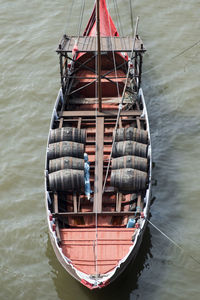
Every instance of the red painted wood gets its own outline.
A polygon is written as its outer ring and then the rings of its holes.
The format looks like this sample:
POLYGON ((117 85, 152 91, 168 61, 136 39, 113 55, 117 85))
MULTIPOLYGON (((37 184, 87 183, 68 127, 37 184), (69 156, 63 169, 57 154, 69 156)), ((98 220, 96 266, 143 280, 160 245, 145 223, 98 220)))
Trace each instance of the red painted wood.
POLYGON ((81 271, 87 274, 96 274, 96 264, 95 257, 97 252, 97 267, 98 273, 105 273, 110 271, 115 268, 118 263, 129 251, 129 249, 132 244, 132 236, 134 232, 134 229, 122 228, 98 228, 98 242, 96 247, 96 228, 78 229, 60 229, 60 231, 62 242, 62 250, 65 256, 69 258, 74 266, 81 271))

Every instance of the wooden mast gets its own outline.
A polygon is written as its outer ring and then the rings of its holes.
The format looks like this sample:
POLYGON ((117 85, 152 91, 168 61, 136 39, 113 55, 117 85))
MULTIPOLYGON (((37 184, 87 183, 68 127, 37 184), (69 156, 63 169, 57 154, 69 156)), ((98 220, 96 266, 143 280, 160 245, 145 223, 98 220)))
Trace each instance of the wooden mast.
POLYGON ((100 10, 99 6, 100 0, 97 0, 97 4, 96 2, 97 8, 97 39, 98 57, 98 64, 97 68, 98 74, 98 85, 97 89, 98 93, 98 102, 99 104, 98 109, 101 113, 102 109, 102 99, 101 82, 101 53, 100 36, 100 10))

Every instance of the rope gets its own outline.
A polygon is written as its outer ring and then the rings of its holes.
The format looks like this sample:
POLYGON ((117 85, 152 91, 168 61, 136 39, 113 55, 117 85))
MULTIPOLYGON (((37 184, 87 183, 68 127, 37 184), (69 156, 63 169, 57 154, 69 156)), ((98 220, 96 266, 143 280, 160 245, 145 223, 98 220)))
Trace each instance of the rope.
POLYGON ((142 75, 147 74, 160 67, 161 67, 168 62, 180 56, 188 51, 199 44, 200 42, 200 40, 196 42, 190 46, 183 50, 181 52, 174 56, 170 57, 163 62, 157 65, 149 70, 148 70, 142 73, 144 74, 142 75))
MULTIPOLYGON (((134 51, 135 45, 135 43, 137 31, 139 21, 139 17, 137 17, 136 22, 134 34, 134 41, 132 51, 130 57, 132 59, 134 51)), ((127 75, 123 91, 122 98, 122 105, 123 103, 124 98, 127 85, 128 81, 128 78, 130 70, 130 65, 129 63, 127 75)))
POLYGON ((79 26, 78 36, 80 36, 81 29, 83 20, 83 16, 85 7, 85 0, 82 1, 81 14, 79 26))
MULTIPOLYGON (((104 181, 102 193, 103 194, 104 192, 107 179, 109 170, 110 169, 112 154, 115 141, 116 130, 117 130, 119 120, 120 116, 120 111, 121 113, 124 98, 127 85, 128 81, 129 74, 130 70, 130 65, 129 63, 127 74, 125 83, 124 87, 120 104, 119 103, 118 113, 117 117, 114 131, 113 138, 112 146, 109 158, 108 167, 107 165, 106 175, 104 181)), ((134 37, 133 47, 132 50, 131 55, 130 57, 132 58, 135 46, 135 43, 137 31, 139 19, 139 17, 137 17, 135 28, 134 37)))
POLYGON ((68 13, 66 24, 64 28, 64 33, 66 33, 66 30, 69 25, 71 22, 72 14, 73 16, 72 12, 75 1, 71 0, 71 5, 69 11, 69 15, 68 13))
POLYGON ((130 12, 131 28, 132 30, 132 36, 134 34, 133 29, 133 13, 132 4, 132 0, 129 0, 130 12))
POLYGON ((194 44, 187 48, 183 50, 183 51, 176 55, 171 58, 173 59, 180 56, 194 47, 200 43, 200 40, 194 43, 194 44))
MULTIPOLYGON (((95 230, 96 228, 95 237, 95 254, 94 252, 95 258, 95 264, 96 278, 96 282, 98 286, 97 279, 98 281, 98 219, 97 208, 97 204, 96 202, 95 220, 95 230)), ((95 93, 97 99, 98 96, 98 81, 96 80, 95 89, 95 93)), ((97 124, 98 106, 97 104, 96 107, 96 133, 98 129, 97 126, 98 126, 97 124)), ((98 55, 96 55, 95 60, 95 70, 97 69, 98 59, 98 55)), ((96 179, 96 177, 95 179, 95 180, 94 192, 96 193, 97 192, 96 179)), ((95 160, 95 170, 97 169, 98 160, 95 160)), ((95 146, 96 154, 97 152, 97 144, 96 142, 95 146)), ((97 7, 96 8, 96 22, 97 20, 97 7)), ((96 39, 96 45, 97 47, 98 42, 96 39)), ((95 171, 95 176, 98 176, 95 171)), ((97 3, 95 4, 97 5, 97 3)))
POLYGON ((124 36, 123 31, 121 24, 121 22, 120 18, 118 5, 116 0, 113 0, 115 11, 117 18, 118 27, 122 36, 124 36))
MULTIPOLYGON (((117 79, 117 71, 116 64, 115 55, 112 43, 111 44, 112 54, 113 58, 115 74, 116 79, 117 79)), ((119 88, 119 84, 117 80, 116 80, 116 84, 118 97, 120 97, 119 88)), ((110 17, 109 19, 109 23, 110 37, 111 35, 111 28, 110 17)), ((107 4, 108 10, 108 11, 110 14, 109 9, 109 4, 107 4)))
POLYGON ((186 251, 183 247, 179 245, 167 235, 155 225, 149 220, 150 219, 145 218, 149 223, 150 224, 159 232, 165 237, 178 248, 184 252, 192 259, 197 263, 200 264, 200 261, 198 260, 186 251))

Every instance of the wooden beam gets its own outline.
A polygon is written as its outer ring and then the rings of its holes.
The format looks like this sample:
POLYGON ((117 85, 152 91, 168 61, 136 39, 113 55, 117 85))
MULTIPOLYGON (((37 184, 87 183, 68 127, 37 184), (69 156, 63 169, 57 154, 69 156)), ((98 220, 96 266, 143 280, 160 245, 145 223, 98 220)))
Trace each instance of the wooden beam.
POLYGON ((78 121, 77 128, 80 129, 81 127, 81 122, 82 120, 80 116, 78 119, 78 121))
POLYGON ((59 123, 59 128, 62 128, 63 126, 63 122, 64 118, 60 118, 59 123))
POLYGON ((122 119, 123 118, 119 117, 119 128, 120 128, 124 127, 122 125, 122 119))
POLYGON ((74 212, 77 213, 77 197, 76 193, 73 193, 73 202, 74 212))
MULTIPOLYGON (((64 112, 60 113, 60 117, 95 117, 97 114, 97 117, 108 117, 117 116, 118 112, 117 110, 100 112, 96 112, 96 110, 90 111, 92 110, 87 111, 83 111, 83 110, 81 111, 62 111, 64 112)), ((142 112, 141 110, 130 110, 128 111, 122 111, 120 112, 120 116, 141 116, 142 112)))
MULTIPOLYGON (((69 101, 70 104, 97 104, 98 102, 98 98, 70 98, 69 101)), ((107 103, 105 104, 110 103, 121 103, 121 99, 123 99, 120 97, 102 97, 102 103, 107 103)), ((123 103, 131 103, 133 102, 129 99, 125 100, 124 99, 123 103)))
MULTIPOLYGON (((125 116, 127 118, 123 119, 122 118, 123 122, 129 122, 136 121, 136 118, 135 120, 134 116, 129 118, 125 116)), ((67 116, 64 120, 64 122, 78 122, 78 118, 73 118, 75 119, 67 118, 67 116)), ((82 121, 83 122, 94 123, 95 121, 95 119, 87 119, 83 118, 82 121)), ((114 119, 109 119, 111 118, 107 119, 106 118, 105 122, 113 122, 114 125, 116 121, 116 119, 112 118, 114 119)), ((144 117, 140 118, 142 117, 139 117, 139 120, 144 121, 145 121, 145 118, 144 117)), ((56 123, 56 120, 55 121, 56 123)))
MULTIPOLYGON (((58 194, 56 193, 54 193, 54 203, 53 201, 54 213, 57 214, 58 212, 58 194)), ((61 241, 60 233, 59 229, 58 220, 55 220, 56 230, 56 234, 58 239, 58 243, 62 242, 61 241)))
POLYGON ((94 198, 93 211, 99 213, 102 211, 102 195, 103 175, 103 164, 104 144, 104 118, 102 117, 97 117, 96 120, 96 156, 95 161, 96 159, 95 168, 95 177, 94 194, 94 198))
MULTIPOLYGON (((91 212, 92 211, 88 212, 76 212, 78 213, 71 212, 55 213, 51 214, 56 218, 59 217, 63 217, 74 216, 75 217, 90 215, 90 216, 95 215, 95 212, 91 212)), ((104 215, 119 216, 126 216, 135 215, 135 212, 133 211, 124 211, 118 212, 114 211, 110 212, 112 211, 103 211, 105 212, 101 212, 97 213, 98 215, 102 215, 106 216, 104 215)))
POLYGON ((54 207, 54 212, 57 213, 58 211, 58 197, 57 193, 54 193, 54 203, 53 201, 54 207))
POLYGON ((137 203, 136 212, 138 214, 140 214, 141 210, 142 212, 143 207, 142 198, 140 194, 139 194, 137 199, 137 203))
POLYGON ((137 117, 136 119, 137 127, 140 131, 141 128, 140 119, 137 117))
POLYGON ((120 212, 121 211, 121 207, 122 197, 123 196, 122 193, 117 193, 116 204, 116 212, 120 212))

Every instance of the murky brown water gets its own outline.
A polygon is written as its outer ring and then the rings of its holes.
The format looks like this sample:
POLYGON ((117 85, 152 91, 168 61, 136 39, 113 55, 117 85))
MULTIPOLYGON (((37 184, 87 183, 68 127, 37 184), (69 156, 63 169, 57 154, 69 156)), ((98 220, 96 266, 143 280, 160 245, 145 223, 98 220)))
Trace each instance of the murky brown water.
MULTIPOLYGON (((136 263, 131 265, 121 279, 105 290, 97 292, 90 292, 73 280, 62 268, 57 261, 49 242, 45 216, 43 175, 46 141, 51 113, 59 86, 59 73, 58 58, 54 52, 60 38, 64 32, 77 34, 82 0, 74 1, 73 12, 71 13, 71 0, 49 1, 27 1, 23 0, 11 1, 0 0, 0 95, 1 99, 0 106, 1 137, 0 218, 1 237, 0 256, 1 277, 0 282, 0 300, 62 299, 89 299, 140 299, 144 300, 185 299, 195 300, 199 298, 200 266, 168 241, 149 225, 145 240, 136 263)), ((151 209, 152 216, 151 221, 182 246, 192 255, 200 260, 200 246, 199 233, 200 189, 199 185, 200 171, 200 140, 199 136, 200 124, 200 57, 199 44, 180 56, 172 58, 200 39, 200 2, 196 0, 169 1, 135 0, 132 4, 134 11, 134 19, 140 15, 140 33, 148 50, 144 60, 143 88, 148 107, 153 143, 153 158, 155 165, 153 176, 158 181, 153 190, 154 202, 151 209)), ((120 21, 124 34, 131 34, 129 7, 129 0, 117 0, 120 13, 120 21)), ((94 1, 88 0, 85 5, 84 26, 89 18, 94 1)), ((114 1, 107 1, 113 18, 118 26, 114 1)))

